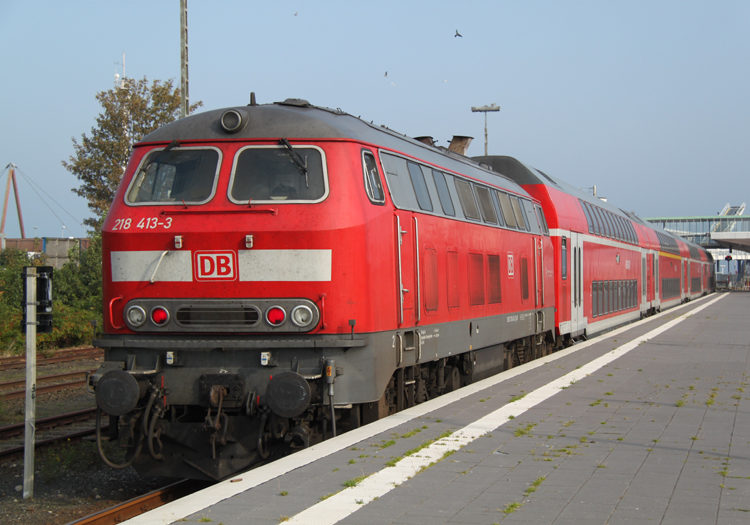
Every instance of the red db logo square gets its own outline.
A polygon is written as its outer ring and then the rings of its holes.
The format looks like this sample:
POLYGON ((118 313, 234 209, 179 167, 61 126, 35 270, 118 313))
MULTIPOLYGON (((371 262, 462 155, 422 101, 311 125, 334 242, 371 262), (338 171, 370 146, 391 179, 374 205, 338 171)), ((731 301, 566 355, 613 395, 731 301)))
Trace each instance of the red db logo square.
POLYGON ((236 280, 237 272, 236 254, 232 251, 198 251, 194 253, 195 275, 196 280, 201 281, 207 281, 224 280, 231 281, 236 280))

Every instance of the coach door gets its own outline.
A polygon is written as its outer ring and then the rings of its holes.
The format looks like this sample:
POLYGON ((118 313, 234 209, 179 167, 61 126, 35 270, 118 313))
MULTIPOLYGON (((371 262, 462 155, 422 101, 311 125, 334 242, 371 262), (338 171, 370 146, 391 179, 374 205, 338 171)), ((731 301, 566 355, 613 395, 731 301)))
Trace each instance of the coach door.
POLYGON ((647 270, 647 302, 653 301, 654 297, 653 292, 653 258, 653 254, 648 254, 646 266, 647 270))
POLYGON ((655 253, 653 257, 654 288, 654 307, 660 307, 660 295, 659 288, 660 290, 659 267, 659 258, 658 253, 655 253))
POLYGON ((648 309, 647 300, 647 257, 645 253, 642 253, 641 276, 641 299, 640 310, 642 314, 648 309))
POLYGON ((575 335, 581 332, 585 329, 586 324, 584 316, 583 301, 583 239, 581 235, 571 231, 570 246, 569 252, 571 255, 570 265, 571 287, 571 334, 575 335))
POLYGON ((687 289, 687 285, 688 279, 687 281, 688 263, 685 259, 682 264, 681 271, 681 289, 683 296, 686 295, 687 289))
POLYGON ((535 276, 535 308, 543 308, 545 304, 544 273, 544 263, 543 238, 534 237, 534 254, 535 276))
POLYGON ((398 316, 399 326, 412 326, 419 321, 419 296, 417 268, 419 263, 417 250, 418 242, 418 219, 410 212, 397 211, 395 215, 395 236, 398 278, 397 284, 398 316))

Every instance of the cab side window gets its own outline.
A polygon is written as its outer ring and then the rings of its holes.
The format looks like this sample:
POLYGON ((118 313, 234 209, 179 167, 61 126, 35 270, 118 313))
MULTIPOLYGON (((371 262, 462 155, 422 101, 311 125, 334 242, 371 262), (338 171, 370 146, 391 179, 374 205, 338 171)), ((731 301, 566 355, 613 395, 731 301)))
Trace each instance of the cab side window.
POLYGON ((362 157, 363 161, 364 181, 367 194, 370 200, 374 204, 383 205, 385 201, 385 198, 380 176, 374 155, 368 151, 363 151, 362 157))

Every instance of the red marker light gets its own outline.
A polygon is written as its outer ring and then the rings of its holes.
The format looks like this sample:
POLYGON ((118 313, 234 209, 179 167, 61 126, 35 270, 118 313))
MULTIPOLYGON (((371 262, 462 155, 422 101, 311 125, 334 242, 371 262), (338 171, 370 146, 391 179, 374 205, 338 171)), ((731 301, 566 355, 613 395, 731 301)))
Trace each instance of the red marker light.
POLYGON ((151 312, 151 319, 154 324, 158 326, 161 326, 165 324, 169 321, 169 313, 165 308, 161 307, 154 307, 151 312))
POLYGON ((273 306, 267 310, 266 315, 266 319, 269 324, 273 326, 279 326, 285 321, 286 317, 286 313, 283 308, 277 306, 273 306))

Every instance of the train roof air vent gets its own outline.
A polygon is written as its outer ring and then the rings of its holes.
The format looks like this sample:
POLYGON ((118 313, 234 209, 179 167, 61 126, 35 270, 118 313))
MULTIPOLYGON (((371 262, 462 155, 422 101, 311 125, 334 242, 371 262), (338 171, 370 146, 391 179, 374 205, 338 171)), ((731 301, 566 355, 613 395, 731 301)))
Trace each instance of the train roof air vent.
POLYGON ((467 150, 473 139, 473 137, 468 136, 464 136, 454 135, 451 141, 448 150, 452 151, 461 155, 465 155, 467 150))
POLYGON ((307 100, 294 98, 288 98, 282 102, 276 102, 276 104, 283 105, 301 107, 310 107, 311 105, 307 100))

